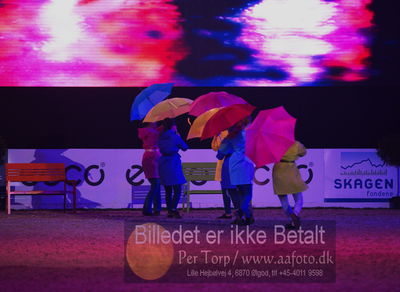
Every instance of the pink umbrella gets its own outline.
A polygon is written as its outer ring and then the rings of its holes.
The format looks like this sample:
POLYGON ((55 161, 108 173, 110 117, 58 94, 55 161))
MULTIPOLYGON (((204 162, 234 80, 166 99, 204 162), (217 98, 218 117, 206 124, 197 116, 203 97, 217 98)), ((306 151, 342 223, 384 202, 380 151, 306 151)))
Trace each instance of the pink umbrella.
POLYGON ((295 141, 294 135, 296 119, 289 114, 282 106, 266 110, 264 110, 259 112, 256 118, 246 130, 246 154, 255 164, 258 167, 271 163, 278 162, 295 141))
POLYGON ((227 106, 235 104, 247 104, 247 102, 241 98, 223 91, 219 92, 211 92, 200 96, 192 103, 189 111, 189 115, 198 116, 207 111, 211 109, 216 108, 227 106))

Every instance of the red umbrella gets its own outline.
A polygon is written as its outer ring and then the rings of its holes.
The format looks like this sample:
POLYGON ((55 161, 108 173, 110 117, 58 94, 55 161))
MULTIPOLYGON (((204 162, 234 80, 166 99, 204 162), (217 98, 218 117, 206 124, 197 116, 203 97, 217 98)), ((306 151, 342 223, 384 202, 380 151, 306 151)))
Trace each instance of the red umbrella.
POLYGON ((202 95, 195 99, 191 106, 189 111, 189 115, 198 116, 207 111, 211 109, 216 108, 233 105, 234 104, 246 104, 247 102, 241 98, 223 91, 219 92, 212 92, 202 95))
POLYGON ((258 167, 271 163, 278 162, 295 141, 294 133, 295 129, 296 119, 289 114, 282 106, 271 109, 265 110, 259 112, 256 118, 246 130, 246 154, 255 164, 258 167))
POLYGON ((250 116, 254 110, 255 107, 247 103, 245 104, 236 104, 225 107, 221 109, 210 118, 205 125, 202 134, 201 139, 206 139, 214 136, 236 124, 238 122, 250 116))

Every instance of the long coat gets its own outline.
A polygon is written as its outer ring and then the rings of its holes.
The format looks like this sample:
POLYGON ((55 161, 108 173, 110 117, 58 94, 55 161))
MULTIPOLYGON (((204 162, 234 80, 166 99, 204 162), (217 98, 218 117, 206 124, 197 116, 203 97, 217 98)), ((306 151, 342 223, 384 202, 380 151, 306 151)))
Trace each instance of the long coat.
MULTIPOLYGON (((213 137, 213 139, 211 143, 211 147, 214 151, 218 151, 223 140, 228 134, 228 132, 229 131, 225 130, 218 135, 213 137)), ((221 181, 222 177, 221 178, 222 167, 224 160, 224 159, 220 160, 217 160, 216 171, 215 176, 215 180, 217 181, 221 181)))
POLYGON ((145 151, 142 157, 142 165, 144 172, 146 179, 155 178, 159 178, 158 162, 161 155, 158 148, 158 143, 159 137, 162 127, 156 128, 151 128, 145 127, 147 128, 138 128, 138 137, 142 140, 145 151))
POLYGON ((247 184, 251 184, 254 176, 254 165, 245 154, 245 133, 246 132, 242 131, 233 137, 228 135, 222 142, 218 151, 217 158, 220 159, 230 154, 229 161, 229 175, 230 183, 235 186, 247 184))
POLYGON ((161 134, 158 143, 161 154, 159 161, 159 169, 160 181, 162 185, 175 185, 187 183, 183 173, 182 168, 180 156, 178 152, 181 150, 185 151, 188 149, 188 145, 183 141, 181 137, 171 130, 167 130, 161 134))
POLYGON ((285 154, 281 159, 281 162, 275 164, 272 173, 274 194, 281 195, 292 194, 304 191, 308 189, 307 185, 302 178, 295 162, 298 158, 303 156, 307 153, 306 149, 300 142, 296 141, 288 150, 285 154))

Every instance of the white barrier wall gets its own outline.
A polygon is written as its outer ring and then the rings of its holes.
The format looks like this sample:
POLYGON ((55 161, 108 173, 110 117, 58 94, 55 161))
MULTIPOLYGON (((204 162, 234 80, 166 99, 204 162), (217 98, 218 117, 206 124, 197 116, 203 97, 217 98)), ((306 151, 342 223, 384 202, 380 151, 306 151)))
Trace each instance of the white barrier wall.
MULTIPOLYGON (((397 193, 398 185, 395 168, 386 166, 378 157, 375 151, 370 149, 309 149, 308 154, 302 158, 297 163, 303 178, 308 184, 309 188, 304 194, 304 207, 388 207, 388 198, 397 193)), ((144 150, 138 149, 10 149, 8 155, 8 162, 63 162, 66 166, 68 178, 79 180, 78 192, 78 208, 123 208, 140 207, 141 201, 137 199, 147 192, 149 184, 141 169, 141 158, 144 150)), ((258 207, 268 207, 279 206, 279 202, 272 190, 272 165, 268 165, 256 170, 253 188, 253 206, 258 207)), ((62 196, 15 196, 13 203, 13 208, 62 208, 62 196)), ((182 153, 182 162, 216 162, 215 152, 207 149, 193 149, 182 153)), ((215 207, 222 207, 222 195, 193 195, 191 199, 193 208, 215 207)), ((15 188, 27 188, 50 189, 58 187, 42 183, 35 185, 17 183, 15 188)), ((206 184, 192 187, 194 189, 219 189, 219 182, 207 182, 206 184)))

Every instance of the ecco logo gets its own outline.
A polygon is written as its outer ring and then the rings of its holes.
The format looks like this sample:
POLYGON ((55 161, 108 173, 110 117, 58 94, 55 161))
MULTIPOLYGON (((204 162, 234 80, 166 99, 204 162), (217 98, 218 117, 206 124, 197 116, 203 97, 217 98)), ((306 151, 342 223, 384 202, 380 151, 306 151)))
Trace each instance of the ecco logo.
POLYGON ((306 184, 308 184, 312 181, 313 177, 313 172, 311 168, 309 168, 309 166, 302 164, 303 165, 299 165, 298 168, 299 169, 307 169, 308 173, 308 177, 305 181, 306 184))
MULTIPOLYGON (((128 183, 134 186, 138 186, 142 185, 145 181, 144 179, 140 179, 136 181, 134 180, 136 179, 143 173, 143 169, 141 165, 132 165, 131 168, 126 171, 126 179, 128 183)), ((306 180, 305 181, 306 184, 308 184, 312 181, 313 177, 312 163, 308 164, 310 165, 301 164, 297 166, 299 170, 303 169, 307 170, 308 176, 306 180)), ((271 180, 270 178, 266 178, 266 179, 261 181, 256 178, 256 175, 253 180, 255 184, 260 185, 267 185, 271 180)), ((262 171, 266 171, 264 172, 270 173, 271 169, 267 166, 263 166, 261 167, 256 169, 256 173, 262 171)), ((207 183, 207 181, 192 181, 193 184, 197 186, 201 186, 207 183)))
MULTIPOLYGON (((65 168, 67 178, 71 177, 72 176, 67 174, 72 171, 76 171, 81 174, 83 170, 83 177, 83 178, 86 183, 91 186, 97 186, 101 184, 104 180, 105 178, 105 171, 98 165, 91 165, 84 169, 84 171, 80 166, 74 165, 70 165, 65 168), (96 180, 93 180, 93 177, 100 177, 96 180), (100 175, 94 175, 97 171, 100 175)), ((24 185, 28 186, 32 186, 36 185, 37 182, 23 182, 24 185)), ((58 184, 60 182, 45 182, 46 185, 50 186, 54 186, 58 184)), ((78 185, 82 184, 82 179, 76 179, 78 185)), ((67 184, 71 185, 71 182, 67 184)))
MULTIPOLYGON (((269 183, 271 181, 269 180, 271 179, 267 178, 263 181, 261 181, 257 180, 256 175, 254 175, 254 179, 253 180, 255 184, 260 185, 265 185, 269 183)), ((259 168, 256 168, 255 173, 255 174, 261 170, 262 169, 267 172, 271 171, 269 170, 271 169, 267 166, 263 166, 259 168)))
POLYGON ((140 179, 139 181, 135 181, 135 179, 141 175, 144 172, 142 166, 140 165, 132 165, 130 169, 127 169, 126 174, 126 179, 129 184, 133 186, 138 186, 142 185, 145 181, 144 179, 140 179))
POLYGON ((102 169, 97 165, 91 165, 85 169, 84 176, 86 183, 92 186, 97 186, 101 184, 104 181, 105 177, 105 173, 103 169, 102 169), (91 177, 90 174, 92 171, 93 170, 99 170, 100 174, 100 176, 99 180, 95 181, 91 181, 90 178, 91 177))
MULTIPOLYGON (((308 176, 306 180, 305 181, 306 184, 308 184, 312 181, 313 177, 313 171, 311 167, 312 165, 312 163, 310 163, 310 165, 301 164, 297 166, 299 170, 304 169, 306 169, 308 174, 308 176)), ((265 180, 261 181, 258 180, 255 174, 254 179, 254 183, 258 185, 266 185, 271 181, 270 178, 266 178, 265 180)), ((272 170, 267 166, 263 166, 261 167, 256 169, 255 173, 262 171, 269 173, 272 170)))
MULTIPOLYGON (((105 179, 106 175, 104 169, 101 167, 105 165, 101 162, 100 166, 95 164, 91 165, 84 169, 79 166, 75 165, 70 165, 66 167, 67 178, 72 176, 67 173, 73 172, 77 172, 83 175, 83 179, 88 185, 93 186, 99 186, 105 179), (93 179, 95 177, 98 179, 93 179)), ((133 164, 130 168, 126 170, 125 174, 126 180, 130 185, 135 186, 139 186, 143 184, 146 180, 138 177, 144 172, 142 166, 137 164, 133 164)), ((298 169, 303 169, 307 170, 308 176, 304 183, 308 184, 312 181, 313 177, 312 162, 309 166, 304 164, 298 165, 298 169)), ((268 176, 263 180, 258 180, 255 174, 254 179, 254 183, 258 185, 266 185, 272 180, 268 176)), ((256 169, 255 173, 265 172, 268 174, 272 171, 268 166, 263 166, 256 169)), ((207 181, 192 181, 193 185, 201 186, 207 183, 207 181)), ((33 186, 37 184, 37 182, 23 182, 24 185, 29 186, 33 186)), ((45 182, 46 185, 51 186, 55 186, 60 182, 45 182)), ((77 181, 77 185, 80 185, 82 183, 82 179, 78 178, 77 181)))

